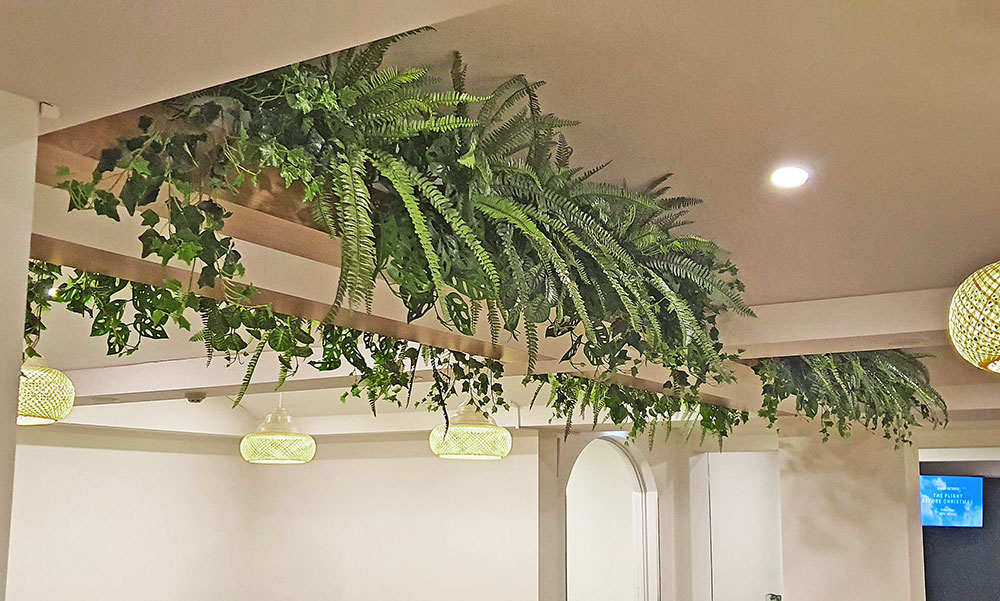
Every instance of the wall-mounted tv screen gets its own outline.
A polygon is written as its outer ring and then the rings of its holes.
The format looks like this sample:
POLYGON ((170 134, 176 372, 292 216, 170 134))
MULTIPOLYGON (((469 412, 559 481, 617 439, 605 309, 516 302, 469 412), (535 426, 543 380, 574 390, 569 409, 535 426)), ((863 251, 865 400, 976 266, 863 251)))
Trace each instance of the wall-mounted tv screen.
POLYGON ((944 527, 983 527, 983 478, 979 477, 920 475, 921 508, 922 525, 944 527))

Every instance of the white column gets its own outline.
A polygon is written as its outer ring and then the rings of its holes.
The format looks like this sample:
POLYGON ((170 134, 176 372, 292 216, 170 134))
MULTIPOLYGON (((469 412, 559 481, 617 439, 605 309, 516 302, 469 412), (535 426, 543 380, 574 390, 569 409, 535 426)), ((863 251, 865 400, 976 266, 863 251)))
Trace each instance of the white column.
POLYGON ((815 432, 815 424, 798 422, 795 418, 785 418, 779 425, 779 452, 784 591, 785 599, 808 599, 812 601, 841 601, 845 599, 869 599, 883 601, 917 601, 923 599, 922 588, 915 580, 922 578, 922 571, 914 563, 919 557, 920 531, 913 519, 919 520, 919 498, 916 485, 916 450, 912 448, 894 449, 890 442, 865 432, 856 432, 851 439, 841 440, 835 436, 825 444, 815 432))
POLYGON ((538 601, 566 601, 566 484, 572 463, 566 461, 563 449, 565 445, 561 432, 540 431, 538 438, 538 460, 539 464, 538 501, 539 538, 538 561, 538 601))
POLYGON ((0 273, 2 277, 0 288, 0 601, 5 598, 15 451, 17 392, 22 349, 27 266, 31 231, 38 122, 38 103, 0 90, 0 213, 0 273))
POLYGON ((634 453, 641 454, 649 465, 652 483, 657 492, 658 508, 658 553, 660 601, 693 601, 698 593, 698 587, 705 580, 698 580, 706 574, 710 577, 710 557, 706 557, 704 551, 708 533, 702 518, 707 505, 702 503, 705 489, 700 486, 701 471, 697 470, 699 451, 695 442, 686 440, 683 432, 677 431, 664 441, 662 432, 656 439, 652 450, 648 451, 647 441, 643 439, 634 442, 631 448, 634 453))

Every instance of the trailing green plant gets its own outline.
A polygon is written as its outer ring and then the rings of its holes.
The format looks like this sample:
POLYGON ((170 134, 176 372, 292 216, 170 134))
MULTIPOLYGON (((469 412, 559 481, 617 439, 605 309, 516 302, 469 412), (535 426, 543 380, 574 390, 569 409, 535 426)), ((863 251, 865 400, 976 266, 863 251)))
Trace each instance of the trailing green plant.
POLYGON ((109 355, 131 355, 143 340, 167 338, 166 324, 171 321, 180 328, 191 329, 188 317, 197 311, 203 316, 203 326, 191 338, 205 343, 209 363, 220 352, 228 363, 245 362, 247 371, 235 403, 239 403, 250 385, 255 366, 266 349, 275 352, 280 365, 279 386, 305 361, 320 371, 332 371, 348 365, 357 377, 349 390, 343 394, 342 401, 351 396, 367 398, 374 414, 378 402, 421 405, 447 413, 446 402, 460 393, 486 415, 508 408, 499 379, 503 374, 503 366, 498 361, 434 347, 423 346, 367 332, 275 313, 267 306, 251 306, 196 295, 176 287, 155 287, 73 269, 64 274, 62 267, 38 261, 29 262, 28 299, 24 332, 26 355, 37 356, 36 346, 44 326, 42 314, 56 304, 92 320, 91 336, 105 337, 109 355), (412 398, 412 387, 416 370, 429 370, 433 386, 423 398, 412 398))
POLYGON ((721 442, 731 434, 734 428, 748 421, 749 416, 747 412, 716 405, 702 403, 698 395, 684 391, 684 387, 662 391, 642 390, 602 380, 595 380, 565 373, 530 375, 527 379, 538 385, 532 401, 533 406, 545 384, 550 389, 547 404, 553 408, 554 418, 565 419, 565 436, 571 432, 576 414, 586 419, 588 411, 594 428, 605 418, 616 424, 630 424, 629 436, 633 438, 648 431, 650 446, 654 442, 657 427, 661 424, 666 428, 668 437, 673 430, 674 420, 689 424, 688 437, 696 426, 700 426, 702 441, 710 432, 721 442))
MULTIPOLYGON (((188 266, 188 282, 171 281, 156 292, 110 279, 94 281, 116 294, 129 287, 131 300, 95 288, 93 303, 76 312, 101 316, 109 325, 95 326, 98 335, 115 334, 109 352, 129 352, 142 337, 157 337, 167 321, 189 329, 185 311, 199 310, 203 327, 194 337, 204 343, 209 357, 222 352, 230 362, 246 359, 245 393, 260 355, 268 348, 278 353, 284 381, 317 343, 324 345, 321 365, 334 365, 337 353, 357 352, 357 339, 332 326, 340 307, 370 310, 377 278, 384 277, 414 320, 433 311, 442 324, 471 336, 484 315, 494 344, 504 334, 525 341, 530 375, 542 336, 566 340, 565 362, 593 374, 588 383, 575 376, 539 376, 551 384, 554 411, 571 420, 575 407, 586 407, 632 424, 633 434, 683 411, 697 411, 709 430, 723 436, 747 416, 697 403, 699 387, 733 380, 726 363, 739 358, 723 350, 715 320, 726 310, 749 316, 735 267, 712 241, 680 232, 695 198, 672 196, 665 176, 640 189, 596 181, 603 166, 576 167, 563 130, 575 123, 542 111, 537 91, 543 84, 517 75, 484 97, 466 92, 466 67, 456 52, 450 92, 431 89, 426 71, 381 66, 390 44, 409 33, 215 87, 165 103, 169 114, 140 117, 138 134, 104 150, 91 178, 81 180, 62 170, 71 210, 90 210, 119 221, 121 209, 143 221, 142 256, 188 266), (274 170, 287 186, 299 188, 318 225, 341 242, 341 274, 328 318, 320 325, 253 304, 257 289, 240 281, 247 275, 234 241, 223 232, 228 214, 214 198, 255 185, 264 170, 274 170), (666 368, 672 376, 661 392, 634 391, 612 383, 614 374, 633 375, 647 362, 666 368), (126 304, 143 320, 137 324, 123 320, 126 304)), ((373 398, 385 398, 403 381, 397 357, 388 351, 361 381, 373 398)), ((448 359, 470 373, 470 387, 495 366, 488 360, 454 356, 448 359)), ((37 312, 48 299, 29 298, 29 323, 33 337, 43 329, 37 312)), ((373 337, 363 343, 411 353, 406 343, 373 337)), ((455 369, 456 378, 434 386, 442 397, 465 372, 455 369)))
POLYGON ((777 417, 779 403, 790 397, 795 396, 795 412, 818 420, 826 441, 832 428, 842 437, 850 436, 852 425, 858 425, 869 431, 880 433, 897 444, 908 443, 912 428, 925 421, 935 426, 947 424, 947 408, 940 394, 931 387, 927 368, 919 361, 920 357, 900 350, 884 350, 762 359, 752 367, 763 382, 763 406, 759 413, 773 425, 777 417))
POLYGON ((43 315, 54 303, 63 305, 67 310, 92 319, 90 335, 107 339, 108 355, 128 355, 137 350, 142 339, 164 339, 168 337, 165 327, 170 321, 185 329, 190 329, 190 323, 184 315, 186 310, 198 307, 198 298, 192 294, 176 294, 177 289, 156 287, 74 269, 70 277, 64 279, 61 267, 39 261, 30 261, 24 334, 26 357, 38 356, 36 347, 45 328, 43 315))

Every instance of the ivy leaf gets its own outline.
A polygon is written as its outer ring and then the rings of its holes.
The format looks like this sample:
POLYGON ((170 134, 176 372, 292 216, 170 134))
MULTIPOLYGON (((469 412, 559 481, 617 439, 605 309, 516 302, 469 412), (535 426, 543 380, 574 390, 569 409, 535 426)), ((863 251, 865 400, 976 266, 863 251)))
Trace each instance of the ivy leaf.
POLYGON ((136 173, 149 176, 151 175, 149 162, 141 156, 135 156, 132 160, 129 166, 130 170, 136 173))
POLYGON ((198 281, 198 286, 205 288, 214 288, 218 274, 217 270, 211 265, 205 265, 202 269, 198 281))
POLYGON ((176 242, 169 240, 161 244, 156 253, 162 259, 162 263, 164 266, 168 263, 170 259, 174 257, 178 250, 178 246, 176 242))
POLYGON ((284 328, 275 328, 269 334, 267 340, 269 346, 275 351, 281 353, 288 351, 295 346, 294 338, 288 329, 284 328))
POLYGON ((71 177, 71 172, 69 167, 63 165, 56 168, 56 177, 71 177))
POLYGON ((110 218, 116 221, 120 221, 120 217, 118 211, 119 200, 112 193, 105 190, 95 190, 94 195, 94 209, 96 213, 110 218))
POLYGON ((195 190, 192 186, 185 181, 180 179, 172 179, 171 183, 177 191, 181 193, 185 200, 189 200, 192 195, 194 194, 195 190))
POLYGON ((177 251, 177 257, 181 260, 188 264, 191 264, 201 251, 202 247, 195 243, 186 241, 181 243, 177 251))
POLYGON ((136 208, 150 204, 156 201, 162 182, 162 177, 147 177, 139 174, 133 173, 123 186, 120 195, 121 201, 130 215, 134 215, 136 208))
POLYGON ((191 322, 181 314, 174 314, 173 318, 176 324, 183 330, 190 331, 191 327, 191 322))
POLYGON ((96 175, 114 170, 122 156, 122 152, 121 148, 116 146, 117 147, 102 150, 98 163, 95 169, 94 174, 96 175))
POLYGON ((84 183, 73 180, 69 180, 57 184, 56 188, 68 191, 70 200, 68 211, 87 209, 90 203, 90 200, 96 190, 96 186, 93 182, 84 183))
POLYGON ((147 209, 141 213, 142 221, 142 225, 148 227, 153 227, 157 225, 160 220, 160 216, 156 212, 151 209, 147 209))

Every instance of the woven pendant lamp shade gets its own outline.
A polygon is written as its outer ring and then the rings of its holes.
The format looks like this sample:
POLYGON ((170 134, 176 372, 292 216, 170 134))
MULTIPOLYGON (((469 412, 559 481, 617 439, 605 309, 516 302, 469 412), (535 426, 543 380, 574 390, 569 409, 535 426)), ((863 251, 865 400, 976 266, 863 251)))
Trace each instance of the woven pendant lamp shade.
POLYGON ((498 460, 508 456, 512 447, 512 436, 508 430, 497 425, 493 419, 483 416, 472 405, 464 405, 459 413, 450 417, 450 426, 440 425, 432 430, 429 440, 431 450, 439 457, 449 459, 488 460, 498 460))
POLYGON ((241 455, 247 462, 255 464, 302 464, 312 460, 316 450, 316 444, 313 438, 307 434, 298 431, 292 422, 292 417, 280 406, 268 415, 255 432, 246 435, 242 440, 240 446, 241 455))
POLYGON ((41 425, 54 423, 67 417, 73 407, 75 399, 75 389, 72 382, 64 373, 48 367, 42 358, 30 358, 22 365, 19 381, 17 425, 41 425))
POLYGON ((971 275, 959 286, 952 299, 949 314, 949 332, 953 345, 960 355, 970 363, 982 369, 1000 373, 1000 261, 982 268, 971 275))

